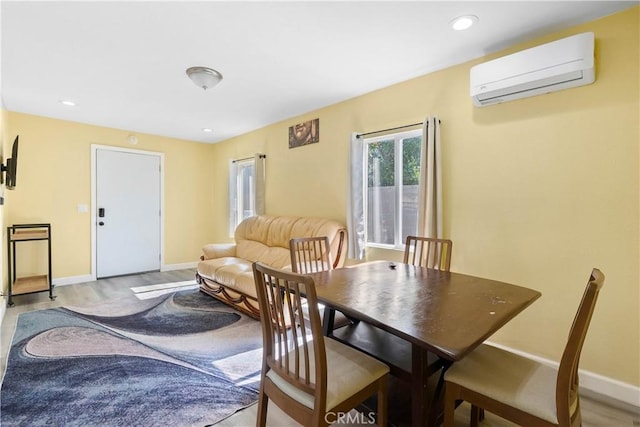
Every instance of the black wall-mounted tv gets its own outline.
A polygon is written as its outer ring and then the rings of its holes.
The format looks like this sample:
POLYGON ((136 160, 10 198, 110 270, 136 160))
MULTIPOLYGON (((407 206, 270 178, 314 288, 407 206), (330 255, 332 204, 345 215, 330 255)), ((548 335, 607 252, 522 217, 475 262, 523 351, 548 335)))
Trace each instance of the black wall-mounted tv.
POLYGON ((1 172, 5 172, 7 174, 5 176, 6 188, 12 190, 16 187, 17 165, 18 154, 19 136, 16 137, 13 143, 12 150, 11 158, 7 158, 6 165, 1 165, 1 172))

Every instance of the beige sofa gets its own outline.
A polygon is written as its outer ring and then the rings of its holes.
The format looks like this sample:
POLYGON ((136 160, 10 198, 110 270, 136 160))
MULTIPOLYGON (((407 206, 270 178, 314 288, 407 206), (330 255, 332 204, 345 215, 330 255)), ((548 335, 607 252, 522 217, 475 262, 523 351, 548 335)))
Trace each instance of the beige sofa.
POLYGON ((253 216, 241 222, 235 230, 235 243, 223 244, 207 244, 202 248, 203 254, 197 268, 196 279, 200 286, 200 290, 255 318, 259 318, 259 309, 253 276, 252 263, 258 261, 279 269, 291 270, 289 243, 291 238, 328 236, 334 268, 343 266, 346 256, 347 232, 345 226, 336 221, 321 218, 274 216, 253 216))

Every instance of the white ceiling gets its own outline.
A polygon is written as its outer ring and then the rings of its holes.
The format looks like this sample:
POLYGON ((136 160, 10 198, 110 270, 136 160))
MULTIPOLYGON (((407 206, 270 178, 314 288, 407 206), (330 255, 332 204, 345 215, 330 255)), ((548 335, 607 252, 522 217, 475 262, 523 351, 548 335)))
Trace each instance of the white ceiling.
POLYGON ((128 1, 96 2, 56 1, 36 2, 1 1, 1 96, 6 110, 202 142, 216 142, 405 80, 491 53, 519 42, 637 5, 638 1, 496 2, 419 1, 259 2, 178 1, 168 2, 128 1), (189 66, 208 66, 221 72, 225 78, 217 87, 206 91, 195 86, 184 73, 189 66), (449 21, 454 17, 468 14, 479 16, 478 24, 465 32, 451 31, 449 21), (65 107, 58 102, 63 99, 76 101, 77 107, 65 107), (203 133, 202 128, 213 128, 213 133, 203 133))

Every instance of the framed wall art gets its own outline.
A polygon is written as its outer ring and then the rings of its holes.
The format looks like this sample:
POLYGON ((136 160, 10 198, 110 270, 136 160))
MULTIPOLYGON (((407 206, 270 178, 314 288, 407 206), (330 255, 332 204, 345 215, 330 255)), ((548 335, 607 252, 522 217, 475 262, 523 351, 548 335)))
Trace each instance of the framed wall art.
POLYGON ((311 120, 289 127, 289 148, 293 148, 319 142, 319 118, 311 120))

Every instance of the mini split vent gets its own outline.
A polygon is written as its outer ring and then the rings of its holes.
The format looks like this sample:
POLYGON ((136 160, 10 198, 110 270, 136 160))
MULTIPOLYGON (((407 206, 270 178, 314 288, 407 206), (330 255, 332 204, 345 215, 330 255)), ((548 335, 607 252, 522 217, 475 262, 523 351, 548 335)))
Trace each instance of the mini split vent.
POLYGON ((470 74, 470 88, 471 96, 475 105, 480 107, 589 84, 595 82, 594 55, 594 33, 588 32, 566 38, 525 50, 472 67, 470 74))

